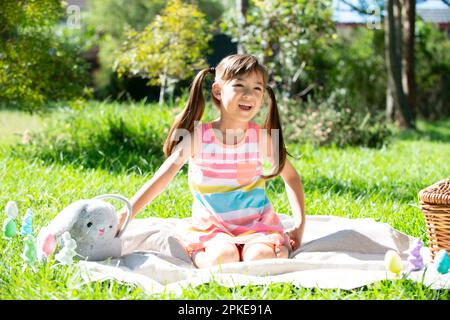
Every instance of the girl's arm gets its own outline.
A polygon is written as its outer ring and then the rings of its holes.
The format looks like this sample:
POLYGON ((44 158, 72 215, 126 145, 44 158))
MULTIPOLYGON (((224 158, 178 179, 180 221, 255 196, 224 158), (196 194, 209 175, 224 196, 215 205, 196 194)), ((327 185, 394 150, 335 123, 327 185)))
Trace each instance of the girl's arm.
MULTIPOLYGON (((143 185, 131 199, 130 201, 132 208, 132 214, 131 218, 133 218, 147 205, 163 191, 176 175, 186 162, 191 155, 194 147, 189 138, 184 138, 174 149, 173 153, 169 156, 155 173, 151 179, 143 185)), ((124 207, 119 214, 119 218, 118 233, 126 219, 126 208, 124 207)))
POLYGON ((286 189, 292 210, 294 215, 295 223, 295 227, 299 227, 305 223, 305 216, 304 193, 303 186, 299 175, 288 159, 287 159, 284 167, 280 174, 284 181, 286 189))
MULTIPOLYGON (((290 162, 287 158, 285 164, 280 174, 284 181, 288 197, 295 222, 293 228, 285 231, 289 236, 291 240, 291 245, 294 251, 300 246, 303 234, 305 223, 305 215, 304 192, 300 176, 290 162)), ((272 136, 265 130, 261 130, 261 151, 263 159, 267 159, 270 163, 275 164, 278 160, 277 153, 278 151, 276 145, 272 143, 272 136)))
POLYGON ((292 229, 286 230, 286 234, 288 234, 291 241, 291 246, 294 251, 299 247, 302 241, 303 234, 305 225, 305 215, 304 192, 302 183, 300 177, 288 159, 287 159, 284 167, 280 174, 284 180, 287 193, 294 218, 294 225, 292 229))

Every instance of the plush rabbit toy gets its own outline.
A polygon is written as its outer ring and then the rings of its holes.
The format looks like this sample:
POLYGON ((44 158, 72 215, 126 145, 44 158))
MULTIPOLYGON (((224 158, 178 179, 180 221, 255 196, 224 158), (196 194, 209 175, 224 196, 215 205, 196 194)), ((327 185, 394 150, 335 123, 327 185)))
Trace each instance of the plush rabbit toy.
POLYGON ((55 249, 57 244, 62 244, 62 235, 67 231, 76 243, 76 251, 79 258, 94 261, 104 260, 111 257, 119 257, 121 254, 121 241, 119 238, 129 223, 131 215, 131 205, 127 199, 120 195, 110 194, 106 194, 87 200, 80 200, 73 203, 62 210, 51 222, 47 227, 42 228, 37 237, 38 249, 38 258, 41 259, 48 257, 55 249), (114 198, 125 202, 127 209, 127 218, 122 228, 116 238, 118 219, 115 209, 112 205, 101 200, 107 198, 114 198))

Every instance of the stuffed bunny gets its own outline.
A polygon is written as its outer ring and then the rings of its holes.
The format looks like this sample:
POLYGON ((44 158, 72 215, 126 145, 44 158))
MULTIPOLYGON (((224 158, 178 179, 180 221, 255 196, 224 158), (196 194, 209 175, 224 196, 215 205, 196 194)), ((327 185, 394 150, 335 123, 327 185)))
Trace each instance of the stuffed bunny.
POLYGON ((63 233, 68 232, 76 243, 76 251, 78 256, 82 259, 94 261, 98 261, 113 257, 119 257, 121 254, 121 241, 119 237, 127 226, 131 216, 131 205, 127 199, 119 195, 108 194, 92 198, 94 199, 76 201, 65 208, 53 219, 49 225, 41 229, 37 237, 38 249, 38 258, 42 259, 49 256, 51 252, 55 250, 57 243, 62 244, 62 237, 63 233), (128 211, 127 219, 116 238, 118 219, 115 209, 112 205, 101 200, 99 200, 105 198, 113 198, 118 199, 126 203, 128 211))

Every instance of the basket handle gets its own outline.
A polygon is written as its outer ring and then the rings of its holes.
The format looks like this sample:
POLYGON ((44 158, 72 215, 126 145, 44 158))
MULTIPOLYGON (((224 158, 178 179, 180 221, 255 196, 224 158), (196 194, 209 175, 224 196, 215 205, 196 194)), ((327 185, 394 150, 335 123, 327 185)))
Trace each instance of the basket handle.
POLYGON ((97 196, 91 199, 101 199, 112 198, 120 200, 126 204, 127 210, 127 216, 126 220, 121 229, 117 235, 117 237, 120 237, 128 225, 131 219, 132 211, 132 207, 128 199, 120 195, 116 194, 106 194, 98 196, 97 196))

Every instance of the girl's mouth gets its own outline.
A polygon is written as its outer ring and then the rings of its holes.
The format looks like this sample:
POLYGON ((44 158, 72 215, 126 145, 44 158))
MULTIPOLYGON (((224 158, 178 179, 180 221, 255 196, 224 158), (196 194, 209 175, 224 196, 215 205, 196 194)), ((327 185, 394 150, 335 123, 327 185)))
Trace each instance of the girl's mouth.
POLYGON ((252 107, 251 105, 239 104, 239 108, 242 110, 249 111, 252 107))

